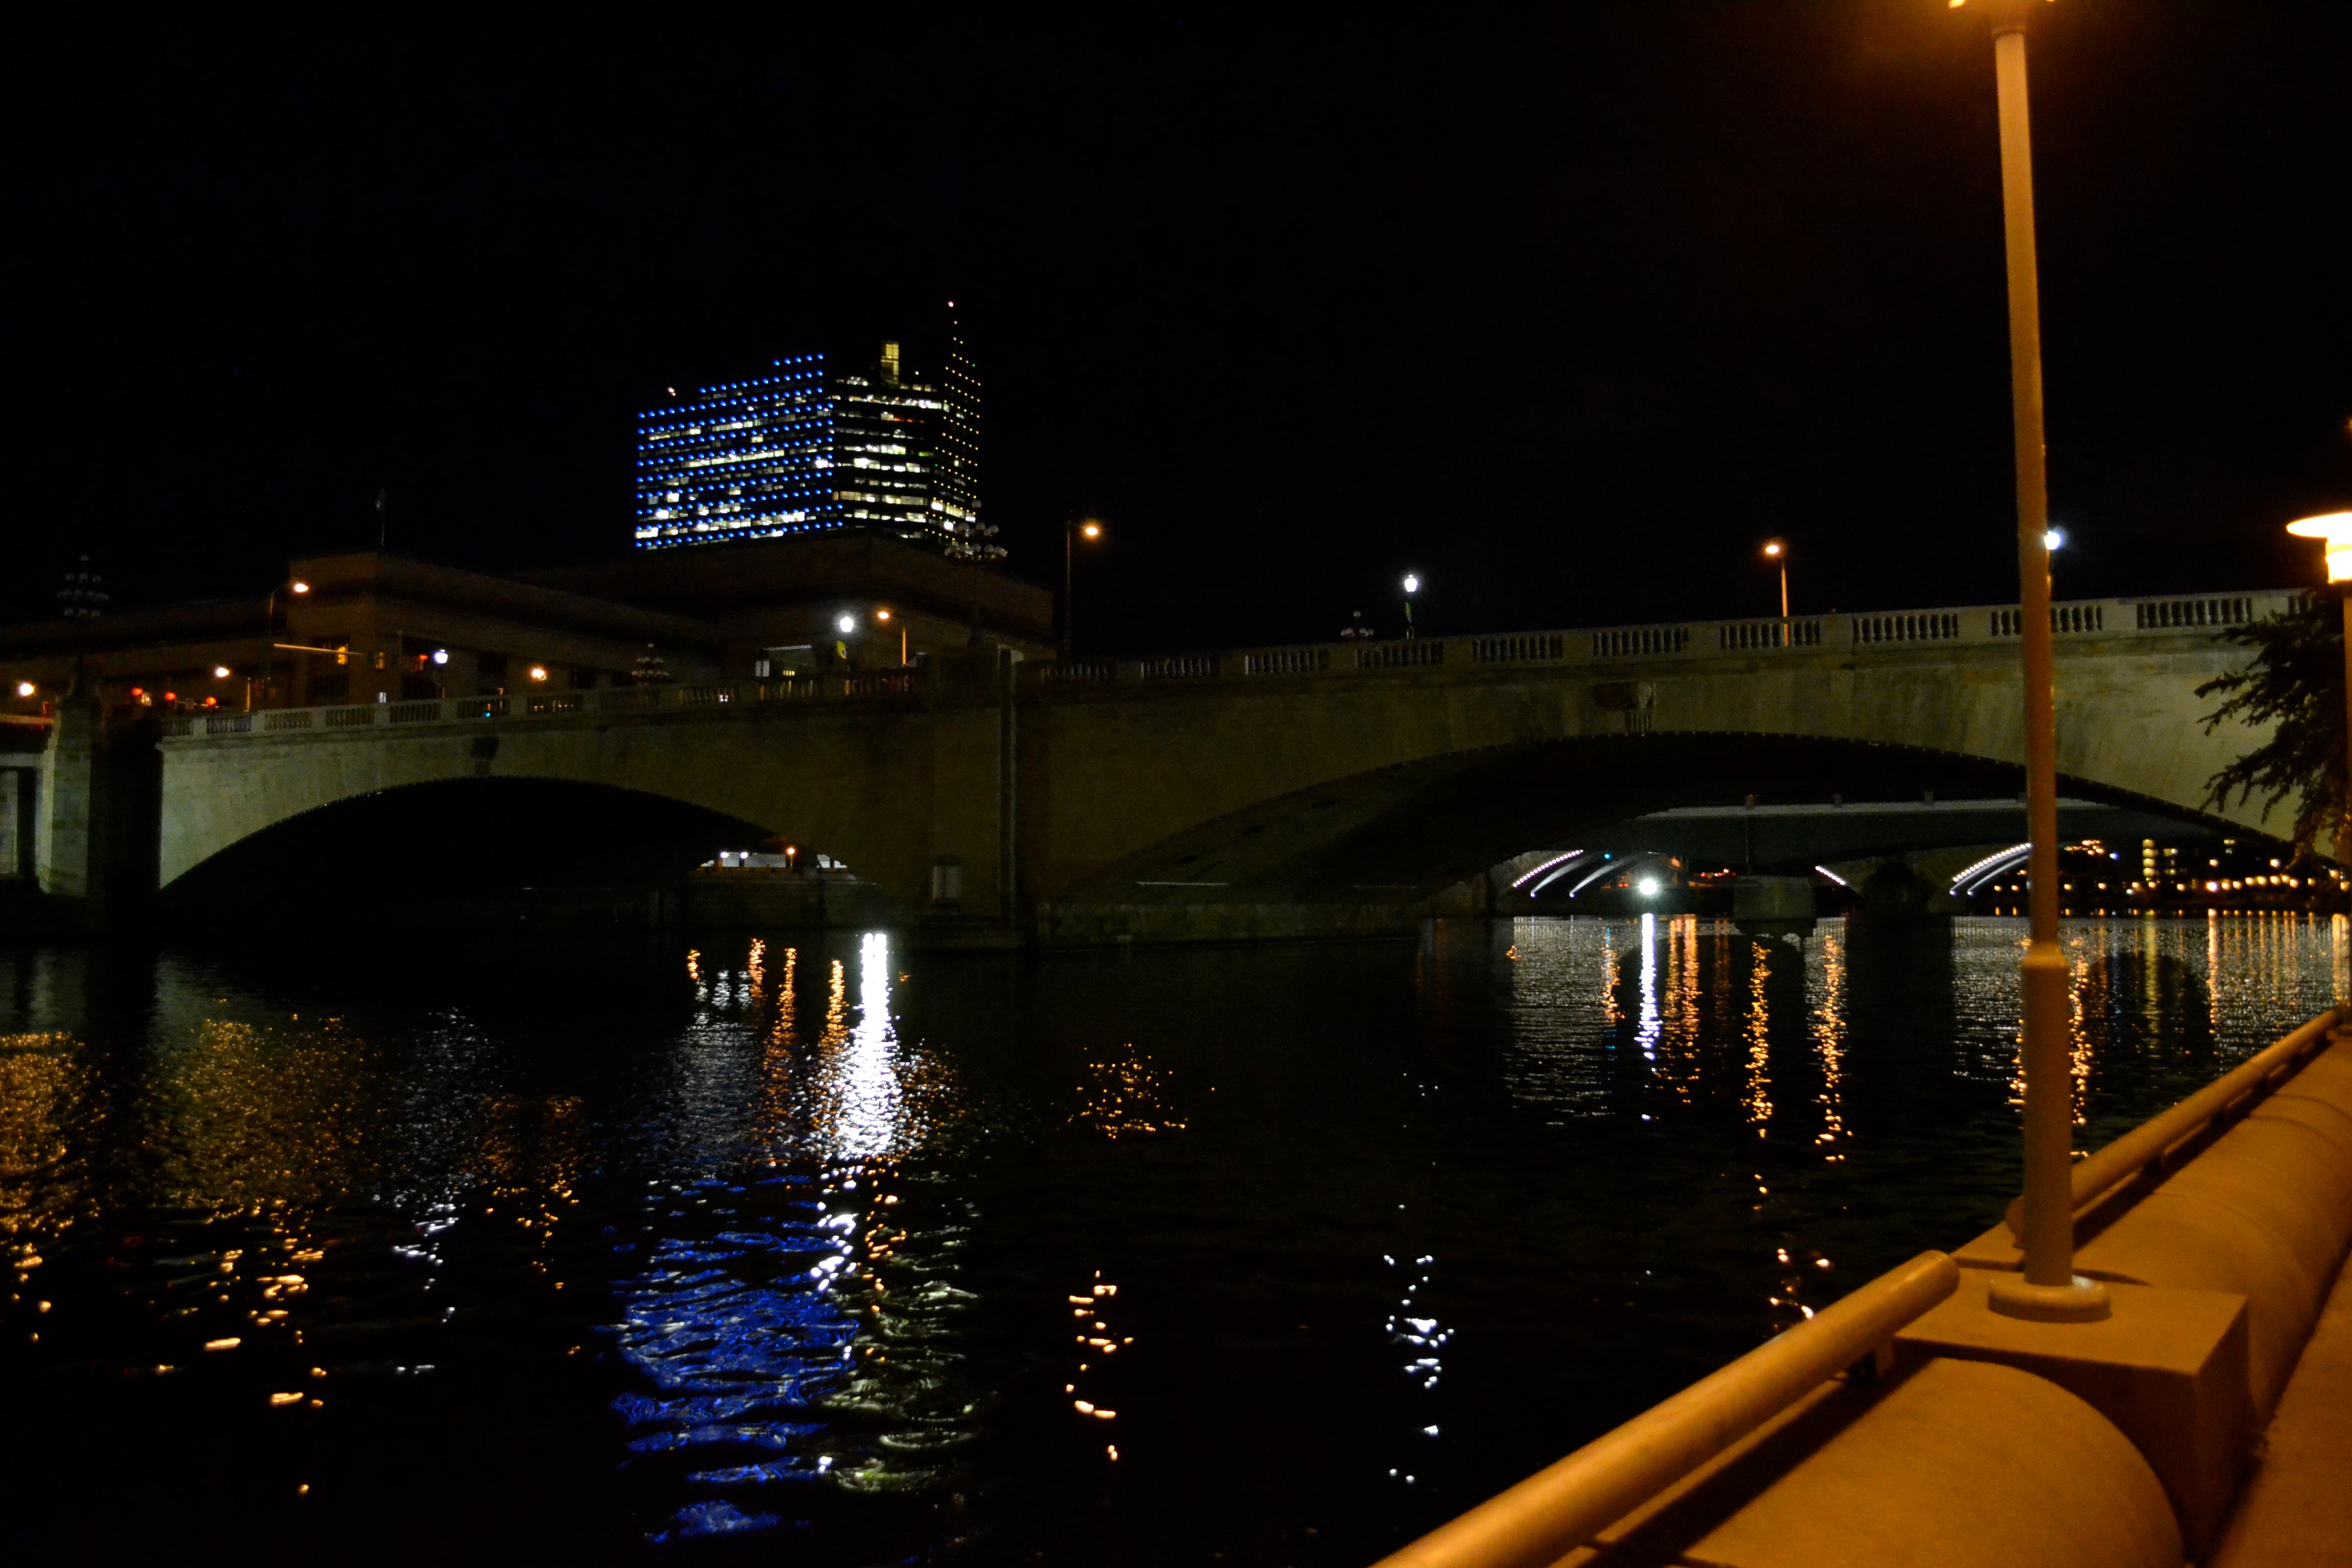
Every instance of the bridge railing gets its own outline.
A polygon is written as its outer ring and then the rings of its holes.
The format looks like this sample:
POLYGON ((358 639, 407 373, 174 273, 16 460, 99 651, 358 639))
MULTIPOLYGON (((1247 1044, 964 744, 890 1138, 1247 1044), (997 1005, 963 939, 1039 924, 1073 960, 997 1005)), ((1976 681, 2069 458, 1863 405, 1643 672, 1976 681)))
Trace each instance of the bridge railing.
POLYGON ((782 677, 754 682, 539 691, 234 712, 172 713, 163 718, 165 737, 260 735, 505 720, 522 721, 593 714, 755 711, 777 705, 828 700, 907 698, 919 690, 918 676, 912 671, 894 670, 831 677, 782 677))
MULTIPOLYGON (((1979 605, 1921 610, 1689 622, 1448 637, 1342 641, 1123 658, 1027 661, 1018 666, 1018 681, 1025 689, 1082 689, 1139 683, 1160 685, 1354 679, 1375 673, 1507 667, 1616 666, 1634 662, 1759 659, 1856 649, 1883 653, 1908 646, 1945 650, 1957 645, 2013 643, 2022 626, 2015 605, 1979 605)), ((912 698, 927 684, 919 671, 891 670, 848 675, 786 676, 753 682, 558 690, 228 713, 167 714, 167 737, 251 735, 595 714, 751 712, 786 703, 912 698)), ((2070 601, 2053 605, 2051 622, 2063 645, 2122 644, 2151 637, 2205 636, 2289 610, 2305 596, 2294 590, 2257 590, 2225 594, 2070 601)))
MULTIPOLYGON (((1028 663, 1021 667, 1021 681, 1033 688, 1099 687, 1129 681, 1203 680, 1250 681, 1274 678, 1346 679, 1360 672, 1511 666, 1610 665, 1620 662, 1770 658, 1778 654, 2012 643, 2021 634, 2021 612, 2015 605, 1980 605, 1903 611, 1687 622, 1461 637, 1338 642, 1244 648, 1233 653, 1028 663)), ((2252 622, 2294 607, 2304 596, 2293 590, 2260 590, 2224 594, 2070 601, 2052 606, 2052 627, 2065 645, 2126 642, 2153 634, 2206 633, 2252 622)))

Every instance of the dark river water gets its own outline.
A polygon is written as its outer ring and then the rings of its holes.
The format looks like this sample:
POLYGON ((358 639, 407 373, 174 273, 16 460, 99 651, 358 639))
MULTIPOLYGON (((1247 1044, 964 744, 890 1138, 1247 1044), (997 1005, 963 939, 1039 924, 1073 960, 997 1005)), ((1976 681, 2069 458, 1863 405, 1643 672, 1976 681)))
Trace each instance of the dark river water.
MULTIPOLYGON (((1923 934, 1822 926, 1800 947, 1693 919, 1444 923, 1423 941, 1047 955, 913 953, 879 934, 396 948, 322 910, 320 946, 227 953, 83 947, 0 950, 0 1246, 12 1273, 0 1365, 7 1553, 16 1561, 611 1562, 1360 1564, 1583 1442, 1924 1247, 1952 1247, 1992 1223, 2013 1187, 2017 921, 1976 919, 1923 934)), ((2254 916, 2071 924, 2087 1144, 2102 1142, 2334 1001, 2347 950, 2340 923, 2254 916)))

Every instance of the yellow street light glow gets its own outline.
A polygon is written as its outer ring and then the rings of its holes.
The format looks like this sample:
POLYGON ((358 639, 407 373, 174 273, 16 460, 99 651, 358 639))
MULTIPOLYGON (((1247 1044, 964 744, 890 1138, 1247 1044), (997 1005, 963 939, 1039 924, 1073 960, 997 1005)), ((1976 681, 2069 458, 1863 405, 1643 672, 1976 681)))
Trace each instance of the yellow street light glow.
POLYGON ((36 687, 33 682, 26 680, 18 682, 16 687, 16 694, 21 698, 29 698, 36 694, 36 687))
POLYGON ((875 613, 876 620, 886 623, 891 619, 891 612, 887 608, 877 608, 875 613))
POLYGON ((2328 581, 2332 583, 2352 580, 2352 511, 2339 511, 2304 518, 2287 524, 2287 531, 2294 536, 2318 539, 2324 541, 2328 581))
POLYGON ((535 665, 529 669, 529 678, 535 681, 544 681, 548 676, 548 672, 545 667, 535 665))
POLYGON ((229 668, 224 665, 217 665, 214 668, 213 674, 215 679, 225 679, 230 677, 231 671, 229 668))
POLYGON ((297 595, 303 595, 310 591, 310 586, 307 582, 297 580, 289 584, 290 591, 297 595))
POLYGON ((1786 544, 1777 538, 1767 542, 1762 548, 1763 552, 1767 557, 1779 558, 1786 552, 1786 544))
POLYGON ((1098 521, 1088 520, 1081 524, 1080 532, 1083 537, 1091 540, 1098 538, 1102 532, 1102 527, 1098 521))

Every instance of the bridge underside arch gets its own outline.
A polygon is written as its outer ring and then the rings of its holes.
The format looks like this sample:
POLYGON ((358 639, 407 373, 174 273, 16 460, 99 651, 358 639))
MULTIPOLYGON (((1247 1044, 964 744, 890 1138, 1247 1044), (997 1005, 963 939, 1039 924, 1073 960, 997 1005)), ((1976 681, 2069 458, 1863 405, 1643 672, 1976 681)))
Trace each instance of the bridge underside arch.
MULTIPOLYGON (((1401 903, 1425 898, 1529 850, 1570 843, 1666 809, 1777 802, 2015 801, 2023 781, 2017 765, 1927 748, 1798 735, 1685 731, 1563 738, 1475 750, 1360 773, 1281 796, 1180 832, 1092 876, 1055 899, 1056 904, 1401 903)), ((2062 795, 2188 826, 2245 832, 2243 826, 2083 779, 2061 777, 2062 795)), ((1916 833, 1885 850, 1920 847, 1916 833)), ((1956 813, 1954 834, 1970 831, 1956 813)))
POLYGON ((763 825, 663 795, 603 784, 530 777, 470 777, 406 784, 349 796, 273 823, 213 854, 162 889, 159 905, 165 914, 269 913, 331 921, 346 915, 358 926, 373 910, 449 909, 521 889, 635 894, 678 881, 721 849, 753 848, 771 835, 763 825))

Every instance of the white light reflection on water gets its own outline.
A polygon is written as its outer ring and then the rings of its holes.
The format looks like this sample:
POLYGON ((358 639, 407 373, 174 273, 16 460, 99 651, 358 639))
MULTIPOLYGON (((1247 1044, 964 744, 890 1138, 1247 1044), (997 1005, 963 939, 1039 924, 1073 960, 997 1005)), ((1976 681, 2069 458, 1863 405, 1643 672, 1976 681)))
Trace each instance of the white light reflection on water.
POLYGON ((858 1018, 824 1068, 829 1104, 822 1120, 830 1127, 828 1152, 839 1158, 900 1153, 911 1130, 889 1005, 891 973, 888 935, 871 931, 863 938, 859 957, 858 1018))
MULTIPOLYGON (((1428 1289, 1436 1258, 1429 1254, 1405 1259, 1385 1255, 1382 1261, 1391 1268, 1409 1275, 1401 1300, 1384 1326, 1390 1340, 1404 1355, 1402 1369, 1405 1377, 1424 1395, 1434 1394, 1444 1370, 1442 1353, 1454 1334, 1415 1299, 1428 1289)), ((1417 1484, 1418 1475, 1409 1462, 1391 1468, 1388 1475, 1408 1485, 1417 1484)), ((1441 1435, 1438 1424, 1412 1416, 1417 1436, 1430 1439, 1441 1435)))
POLYGON ((1635 1045, 1645 1060, 1655 1062, 1661 1026, 1658 991, 1655 915, 1644 912, 1641 917, 1640 1009, 1635 1045))

